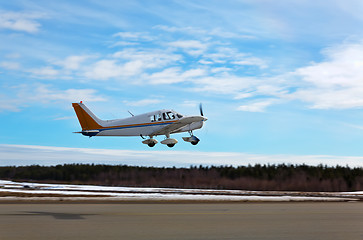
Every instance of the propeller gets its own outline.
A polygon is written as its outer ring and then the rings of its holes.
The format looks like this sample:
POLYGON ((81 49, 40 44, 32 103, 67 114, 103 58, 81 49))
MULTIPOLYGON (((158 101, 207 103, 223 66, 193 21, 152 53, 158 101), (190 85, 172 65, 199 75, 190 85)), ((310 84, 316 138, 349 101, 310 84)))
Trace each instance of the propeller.
POLYGON ((199 107, 201 116, 204 116, 202 107, 202 103, 200 103, 199 107))

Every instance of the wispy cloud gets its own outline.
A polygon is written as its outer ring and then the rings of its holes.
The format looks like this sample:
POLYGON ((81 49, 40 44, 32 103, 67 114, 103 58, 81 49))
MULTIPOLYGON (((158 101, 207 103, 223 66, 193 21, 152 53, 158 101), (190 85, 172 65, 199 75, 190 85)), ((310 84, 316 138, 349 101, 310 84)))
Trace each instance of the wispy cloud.
POLYGON ((294 98, 310 103, 312 108, 321 109, 345 109, 363 107, 363 83, 362 79, 363 73, 363 42, 359 42, 357 43, 345 43, 324 49, 322 52, 325 58, 323 62, 314 63, 308 66, 297 69, 294 74, 301 79, 299 89, 290 96, 294 98))
POLYGON ((75 89, 71 88, 65 89, 59 89, 54 87, 50 85, 41 84, 29 85, 24 84, 19 86, 7 87, 8 94, 0 95, 0 111, 10 111, 14 112, 19 111, 23 108, 29 105, 45 104, 52 103, 64 103, 68 104, 71 102, 76 102, 81 100, 85 101, 92 102, 106 101, 106 98, 100 94, 94 89, 75 89))
POLYGON ((117 37, 130 41, 150 41, 155 40, 155 37, 151 36, 149 33, 145 32, 119 32, 117 33, 112 36, 117 37))
POLYGON ((91 58, 94 56, 86 55, 74 55, 66 57, 63 61, 58 61, 54 63, 63 67, 67 70, 78 70, 86 60, 91 58))
MULTIPOLYGON (((58 58, 54 57, 42 65, 35 67, 28 67, 13 60, 0 62, 0 66, 5 70, 16 70, 25 73, 30 73, 32 77, 43 80, 68 79, 80 82, 115 81, 130 85, 175 85, 186 91, 203 92, 209 94, 220 94, 236 101, 241 99, 248 98, 249 103, 240 106, 237 110, 262 112, 277 101, 265 101, 265 99, 279 99, 285 102, 297 100, 308 103, 310 108, 321 109, 346 109, 363 107, 363 98, 361 94, 363 87, 361 79, 363 75, 363 42, 345 43, 326 48, 322 52, 324 60, 284 72, 273 72, 272 63, 265 57, 246 51, 236 43, 242 40, 251 41, 254 37, 240 35, 241 31, 230 32, 217 26, 210 28, 170 25, 156 25, 148 30, 120 31, 110 35, 106 42, 114 48, 109 48, 107 52, 95 52, 86 54, 76 53, 58 58)), ((2 12, 0 27, 10 29, 32 33, 39 31, 40 27, 38 20, 44 18, 44 14, 16 12, 2 12)), ((210 7, 192 4, 191 8, 200 7, 205 10, 210 7)), ((278 17, 276 23, 284 22, 278 17)), ((262 19, 267 22, 271 16, 262 19)), ((92 14, 86 14, 88 19, 92 14)), ((226 19, 230 17, 223 15, 226 19)))
POLYGON ((255 36, 251 35, 243 34, 239 34, 234 32, 230 32, 223 30, 220 28, 213 28, 212 30, 208 30, 196 27, 181 27, 171 26, 161 25, 157 25, 152 28, 172 33, 180 33, 189 35, 194 36, 198 36, 198 38, 202 37, 206 38, 206 36, 210 37, 212 36, 224 38, 243 39, 255 39, 255 36))
POLYGON ((0 62, 0 67, 10 70, 16 70, 20 69, 20 63, 12 61, 2 61, 4 62, 0 62))
POLYGON ((183 50, 190 55, 194 56, 198 56, 202 54, 207 50, 208 46, 208 45, 197 40, 181 40, 177 41, 171 42, 168 44, 173 47, 179 48, 183 50))
POLYGON ((56 69, 51 66, 48 66, 44 67, 31 69, 27 70, 36 77, 42 78, 46 78, 51 79, 57 77, 60 73, 60 71, 56 69))
POLYGON ((212 152, 168 151, 147 151, 125 150, 98 149, 86 148, 77 148, 42 146, 30 145, 16 145, 0 144, 0 166, 7 166, 38 165, 51 165, 77 163, 92 164, 107 164, 116 165, 121 163, 136 166, 169 166, 184 167, 204 165, 212 165, 216 166, 225 165, 229 165, 238 166, 252 164, 298 164, 317 165, 322 164, 330 166, 342 165, 340 166, 363 167, 363 157, 343 156, 315 155, 278 155, 252 154, 232 152, 212 152), (158 158, 149 158, 154 155, 158 158))
MULTIPOLYGON (((266 61, 250 54, 240 52, 236 49, 221 46, 212 50, 198 40, 168 42, 168 45, 185 50, 185 54, 172 49, 139 49, 126 47, 121 51, 117 51, 104 57, 95 55, 72 55, 60 60, 54 61, 48 66, 26 70, 34 75, 44 79, 65 78, 72 76, 74 78, 81 77, 97 81, 115 79, 130 83, 129 79, 133 78, 132 84, 150 84, 154 85, 190 83, 189 90, 201 92, 230 95, 232 99, 250 98, 250 104, 241 105, 237 110, 261 112, 278 101, 264 101, 267 97, 285 101, 298 100, 309 103, 311 108, 322 109, 345 109, 363 107, 363 84, 361 80, 363 73, 363 42, 345 43, 326 48, 321 51, 324 57, 322 62, 316 62, 288 73, 267 77, 263 76, 265 70, 268 66, 266 61), (255 76, 243 76, 234 66, 255 66, 255 76), (187 57, 186 54, 191 55, 194 61, 200 62, 196 67, 183 63, 187 57), (197 51, 192 53, 187 51, 197 51), (139 76, 135 80, 134 76, 139 76)), ((1 67, 11 69, 18 69, 19 65, 15 62, 3 61, 1 67)), ((131 32, 124 35, 131 37, 131 32)), ((134 38, 138 38, 138 33, 134 38)))
POLYGON ((53 120, 58 121, 72 119, 76 118, 73 116, 65 116, 63 117, 58 117, 53 119, 53 120))
POLYGON ((192 69, 184 71, 183 70, 177 67, 173 67, 175 68, 170 68, 166 69, 161 72, 157 72, 145 77, 151 84, 172 84, 184 82, 193 82, 194 80, 207 75, 207 73, 205 69, 192 69))
POLYGON ((12 97, 4 95, 0 95, 0 112, 16 112, 20 111, 20 107, 21 103, 20 99, 15 99, 12 97))
POLYGON ((254 101, 250 103, 243 105, 240 106, 236 109, 240 111, 257 112, 264 112, 267 107, 275 103, 276 101, 276 99, 267 99, 269 100, 254 101))
POLYGON ((129 106, 137 106, 135 107, 143 106, 147 106, 160 103, 161 101, 162 103, 162 100, 156 99, 141 99, 143 100, 133 101, 123 101, 123 103, 129 106))
POLYGON ((41 26, 41 24, 36 20, 44 18, 45 16, 44 14, 36 13, 20 12, 4 11, 0 11, 0 28, 30 33, 34 33, 38 32, 41 26))
POLYGON ((76 101, 81 100, 92 102, 96 101, 105 101, 105 97, 98 96, 96 95, 97 91, 93 89, 69 89, 63 90, 55 89, 49 86, 45 85, 39 85, 31 90, 26 86, 22 88, 20 93, 21 99, 26 99, 29 101, 39 101, 43 102, 56 101, 72 102, 76 101))

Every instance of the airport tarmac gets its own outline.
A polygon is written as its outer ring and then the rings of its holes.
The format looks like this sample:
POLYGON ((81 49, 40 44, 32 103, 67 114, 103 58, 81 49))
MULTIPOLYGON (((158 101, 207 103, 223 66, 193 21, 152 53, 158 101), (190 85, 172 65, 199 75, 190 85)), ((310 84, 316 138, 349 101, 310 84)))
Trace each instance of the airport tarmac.
POLYGON ((309 203, 113 203, 109 204, 105 203, 30 203, 4 203, 0 204, 0 240, 15 239, 19 240, 32 239, 40 240, 45 239, 85 239, 89 240, 98 239, 201 239, 253 239, 285 239, 304 240, 313 239, 326 240, 336 239, 363 240, 363 202, 323 203, 309 203))

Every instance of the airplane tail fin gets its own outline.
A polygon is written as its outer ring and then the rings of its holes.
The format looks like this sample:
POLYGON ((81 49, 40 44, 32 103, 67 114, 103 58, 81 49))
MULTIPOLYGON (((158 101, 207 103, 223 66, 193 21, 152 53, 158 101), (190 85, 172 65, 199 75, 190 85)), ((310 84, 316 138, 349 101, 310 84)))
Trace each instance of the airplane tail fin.
POLYGON ((82 131, 89 130, 91 130, 103 128, 103 122, 105 122, 101 120, 92 113, 82 102, 78 103, 72 103, 72 105, 76 113, 78 119, 82 128, 82 131))

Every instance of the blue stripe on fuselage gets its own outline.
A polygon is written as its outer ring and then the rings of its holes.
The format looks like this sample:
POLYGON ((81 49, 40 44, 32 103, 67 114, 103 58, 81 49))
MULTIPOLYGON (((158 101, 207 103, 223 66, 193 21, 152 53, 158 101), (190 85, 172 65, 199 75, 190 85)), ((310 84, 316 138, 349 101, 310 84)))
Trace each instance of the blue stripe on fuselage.
POLYGON ((101 133, 101 131, 110 130, 124 129, 131 128, 135 128, 144 127, 153 126, 164 125, 168 125, 174 123, 174 121, 172 122, 166 122, 154 123, 139 125, 123 126, 113 127, 109 127, 100 129, 96 129, 94 130, 99 130, 101 133))

